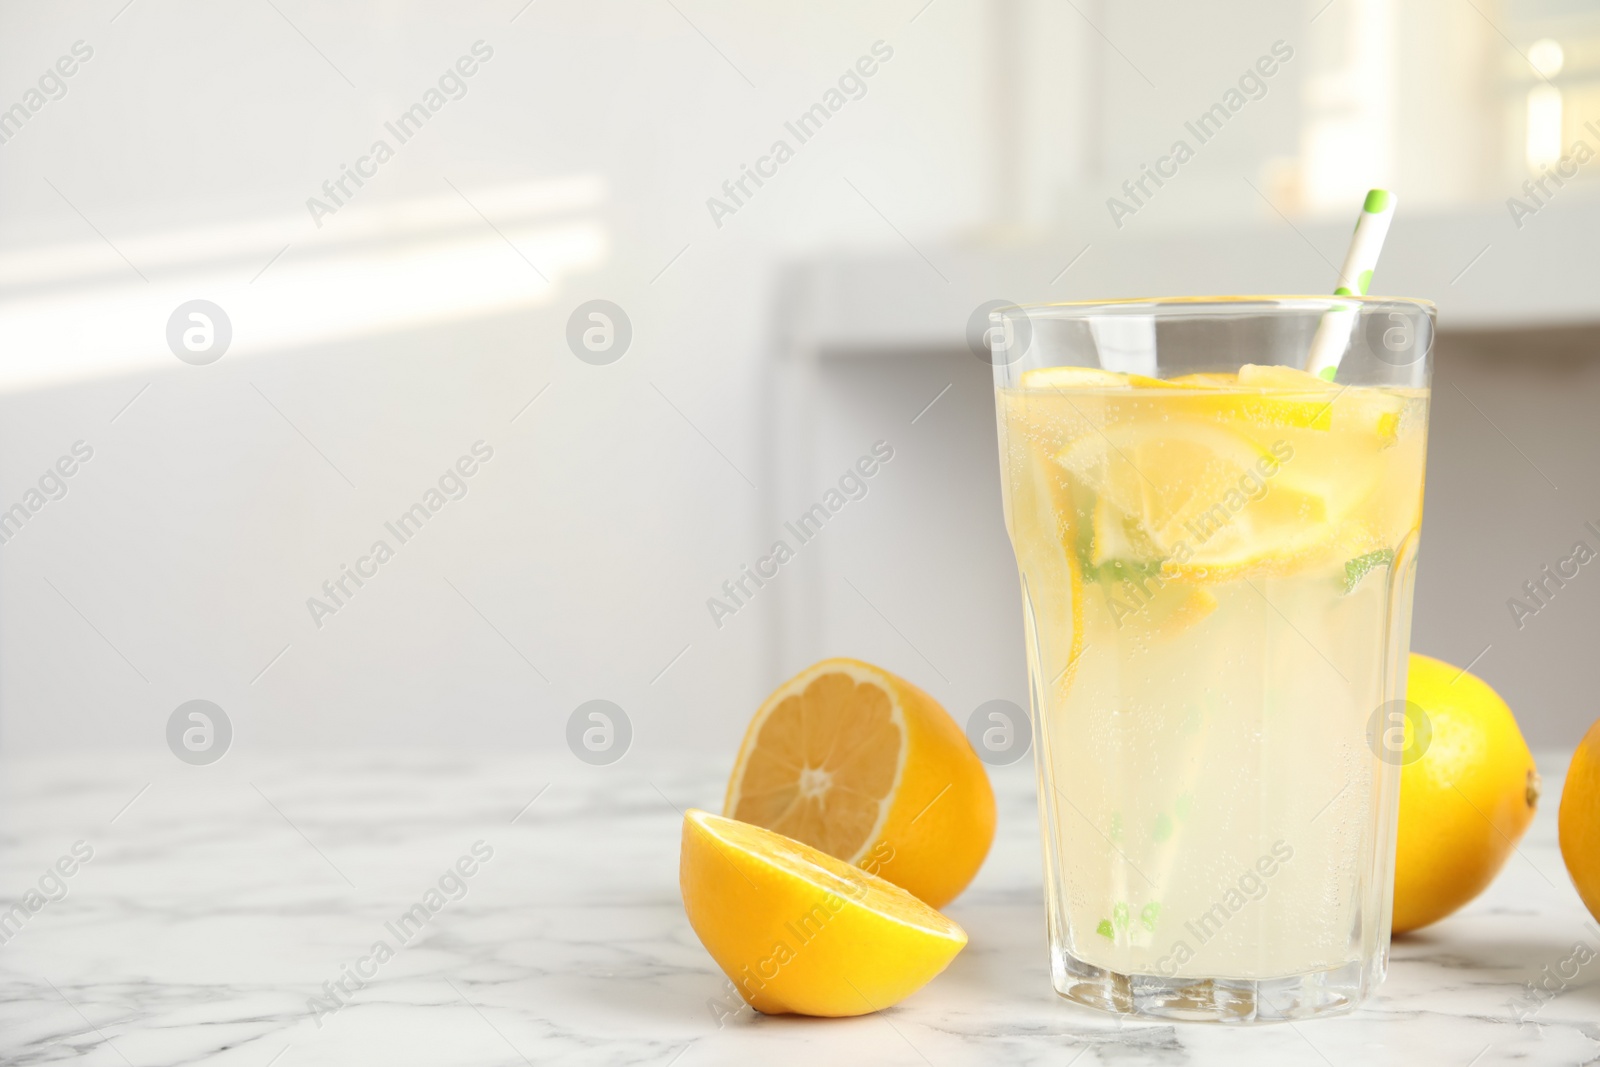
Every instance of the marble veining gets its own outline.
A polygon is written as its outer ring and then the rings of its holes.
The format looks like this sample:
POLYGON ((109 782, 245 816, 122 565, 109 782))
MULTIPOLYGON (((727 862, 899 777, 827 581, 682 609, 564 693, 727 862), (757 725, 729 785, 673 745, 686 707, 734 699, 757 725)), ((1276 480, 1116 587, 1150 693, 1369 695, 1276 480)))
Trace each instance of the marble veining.
POLYGON ((1058 1000, 1048 985, 1032 782, 1026 765, 995 772, 1002 818, 995 848, 974 886, 948 909, 972 940, 946 973, 907 1003, 873 1017, 829 1021, 761 1016, 739 1005, 688 927, 677 898, 677 847, 682 808, 718 806, 723 759, 688 753, 590 768, 562 754, 305 756, 233 753, 212 767, 186 767, 163 752, 12 758, 0 764, 0 898, 42 901, 0 945, 0 1063, 112 1065, 475 1065, 920 1064, 1183 1065, 1600 1063, 1600 931, 1572 891, 1554 840, 1563 755, 1541 757, 1547 798, 1528 836, 1493 888, 1456 917, 1396 943, 1388 980, 1368 1006, 1345 1018, 1246 1029, 1141 1023, 1104 1016, 1058 1000))

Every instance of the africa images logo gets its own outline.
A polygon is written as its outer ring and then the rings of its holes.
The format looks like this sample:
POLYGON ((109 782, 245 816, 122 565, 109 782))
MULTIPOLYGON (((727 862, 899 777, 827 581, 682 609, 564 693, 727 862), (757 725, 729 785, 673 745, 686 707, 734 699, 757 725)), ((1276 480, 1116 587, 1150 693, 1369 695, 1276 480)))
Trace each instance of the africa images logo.
POLYGON ((436 85, 425 90, 419 102, 412 104, 393 121, 385 122, 384 127, 395 140, 394 146, 381 136, 370 145, 368 153, 356 158, 354 167, 341 163, 340 175, 324 182, 321 190, 326 200, 314 196, 307 199, 306 205, 312 220, 320 230, 323 216, 336 214, 371 179, 377 176, 379 167, 394 158, 397 148, 411 140, 434 115, 442 110, 449 101, 462 99, 468 92, 467 80, 494 56, 494 48, 481 39, 471 44, 470 55, 462 55, 438 77, 436 85))
POLYGON ((326 617, 335 615, 348 604, 367 582, 378 576, 381 567, 395 556, 398 548, 415 538, 429 520, 443 510, 449 502, 462 500, 469 492, 469 481, 494 455, 494 448, 481 439, 471 444, 471 455, 462 455, 440 475, 435 486, 426 489, 419 499, 392 521, 384 521, 384 528, 395 540, 394 546, 382 537, 375 540, 366 554, 357 558, 353 566, 341 562, 338 575, 322 583, 323 597, 311 596, 305 601, 311 620, 320 631, 326 617))
POLYGON ((1121 189, 1127 200, 1112 195, 1105 201, 1111 220, 1119 230, 1124 226, 1124 218, 1138 213, 1167 181, 1177 177, 1182 166, 1195 157, 1197 149, 1215 138, 1231 118, 1242 111, 1249 102, 1263 99, 1269 92, 1268 80, 1295 56, 1294 48, 1282 39, 1271 44, 1270 54, 1264 54, 1237 79, 1237 87, 1229 87, 1218 102, 1199 114, 1193 121, 1185 121, 1184 128, 1195 138, 1195 145, 1180 137, 1171 146, 1168 154, 1157 158, 1153 165, 1141 163, 1139 176, 1123 181, 1121 189))
POLYGON ((68 85, 64 79, 70 78, 94 56, 94 48, 81 39, 72 44, 69 55, 61 55, 51 67, 46 69, 37 79, 37 88, 26 89, 18 102, 0 112, 0 144, 7 143, 18 134, 26 123, 49 103, 64 98, 68 93, 68 85))
POLYGON ((863 499, 871 491, 868 481, 894 457, 894 450, 888 441, 880 440, 873 444, 870 454, 864 454, 837 479, 837 486, 826 490, 821 499, 784 527, 794 538, 794 546, 781 537, 773 543, 767 555, 756 560, 754 567, 742 565, 740 572, 722 584, 722 596, 707 597, 706 604, 713 622, 720 631, 726 618, 735 615, 747 605, 757 592, 778 576, 781 568, 795 558, 798 549, 814 539, 828 522, 851 502, 863 499))

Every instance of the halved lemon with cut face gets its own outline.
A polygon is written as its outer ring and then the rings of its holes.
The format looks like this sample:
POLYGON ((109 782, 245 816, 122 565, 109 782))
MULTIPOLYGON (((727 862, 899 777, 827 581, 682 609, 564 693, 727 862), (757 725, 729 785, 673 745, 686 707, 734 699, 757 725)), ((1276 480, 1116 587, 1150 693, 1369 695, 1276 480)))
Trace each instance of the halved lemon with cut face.
POLYGON ((897 1003, 937 975, 968 942, 961 927, 903 889, 790 838, 744 823, 690 808, 684 820, 680 859, 680 886, 685 912, 702 943, 748 1003, 766 1014, 796 1013, 830 1017, 862 1015, 897 1003))
POLYGON ((724 811, 729 817, 771 829, 900 885, 936 908, 953 899, 975 875, 993 841, 995 802, 984 768, 961 729, 935 700, 907 681, 862 661, 841 658, 822 661, 784 683, 766 700, 750 724, 730 780, 724 811))

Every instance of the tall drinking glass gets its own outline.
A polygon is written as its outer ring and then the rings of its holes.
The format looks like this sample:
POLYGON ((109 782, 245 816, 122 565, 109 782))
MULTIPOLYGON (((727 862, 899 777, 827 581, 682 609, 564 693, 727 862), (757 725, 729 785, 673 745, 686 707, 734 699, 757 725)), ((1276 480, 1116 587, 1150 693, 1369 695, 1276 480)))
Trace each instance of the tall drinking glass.
POLYGON ((1415 722, 1403 698, 1422 496, 1434 309, 1426 301, 1278 296, 1126 301, 1000 309, 990 320, 1006 519, 1021 577, 1047 887, 1048 930, 1054 986, 1063 997, 1110 1011, 1178 1019, 1250 1022, 1298 1018, 1349 1009, 1383 979, 1388 953, 1399 776, 1415 722), (1330 341, 1344 353, 1328 376, 1303 369, 1330 341))

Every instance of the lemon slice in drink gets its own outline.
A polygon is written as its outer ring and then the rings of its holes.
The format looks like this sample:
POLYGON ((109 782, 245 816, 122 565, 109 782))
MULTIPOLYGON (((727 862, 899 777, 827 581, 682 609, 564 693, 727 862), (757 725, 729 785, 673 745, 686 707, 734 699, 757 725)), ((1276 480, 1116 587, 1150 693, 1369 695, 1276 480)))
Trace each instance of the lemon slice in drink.
POLYGON ((1021 375, 1020 384, 1023 389, 1131 388, 1132 384, 1126 375, 1097 368, 1061 366, 1028 370, 1021 375))
POLYGON ((1202 372, 1180 375, 1166 380, 1172 385, 1188 388, 1236 388, 1238 383, 1236 374, 1220 372, 1202 372))
POLYGON ((1091 528, 1092 536, 1089 560, 1092 565, 1098 567, 1108 564, 1148 561, 1160 558, 1159 550, 1146 533, 1139 518, 1131 517, 1110 502, 1106 496, 1096 498, 1091 515, 1091 528))
POLYGON ((1324 429, 1375 434, 1383 445, 1393 444, 1398 436, 1404 403, 1400 397, 1371 388, 1337 385, 1304 371, 1289 367, 1245 364, 1238 373, 1238 381, 1241 386, 1281 393, 1301 393, 1308 399, 1278 402, 1308 404, 1317 410, 1324 429))
POLYGON ((1098 494, 1097 509, 1110 508, 1095 517, 1096 536, 1108 538, 1104 550, 1096 546, 1096 560, 1148 544, 1164 576, 1216 583, 1260 573, 1284 573, 1326 550, 1351 500, 1334 485, 1320 485, 1310 474, 1292 470, 1293 449, 1280 444, 1272 450, 1223 423, 1189 418, 1172 418, 1109 425, 1100 432, 1078 438, 1055 456, 1076 482, 1098 494))
POLYGON ((1337 394, 1343 388, 1315 375, 1288 366, 1243 364, 1236 377, 1239 386, 1314 394, 1337 394))
POLYGON ((1060 540, 1054 543, 1047 537, 1023 539, 1028 561, 1023 570, 1035 573, 1043 589, 1068 589, 1067 598, 1047 595, 1033 600, 1041 647, 1060 693, 1070 689, 1084 645, 1084 559, 1079 555, 1078 532, 1069 521, 1075 513, 1074 492, 1069 474, 1050 460, 1061 444, 1079 434, 1093 432, 1093 424, 1067 393, 1042 390, 1004 390, 1000 393, 1002 449, 1006 464, 1021 476, 1002 483, 1008 526, 1058 532, 1060 540))
POLYGON ((1299 381, 1291 385, 1252 378, 1244 371, 1255 370, 1300 372, 1278 367, 1256 368, 1247 365, 1239 374, 1212 372, 1193 373, 1169 379, 1165 384, 1198 392, 1181 405, 1184 413, 1202 417, 1241 422, 1255 426, 1328 430, 1332 427, 1333 411, 1329 402, 1337 393, 1337 388, 1311 375, 1303 376, 1315 386, 1307 389, 1299 381))
POLYGON ((1197 372, 1164 379, 1079 367, 1042 368, 1024 373, 1022 388, 1065 392, 1072 389, 1101 391, 1129 389, 1188 390, 1191 396, 1180 398, 1164 396, 1162 410, 1208 419, 1243 423, 1252 426, 1374 433, 1384 447, 1398 439, 1403 402, 1399 397, 1376 389, 1339 385, 1289 366, 1245 364, 1237 373, 1197 372))
POLYGON ((1177 384, 1166 380, 1137 374, 1110 371, 1098 368, 1064 366, 1029 370, 1022 375, 1020 382, 1023 389, 1089 389, 1178 388, 1177 384))

